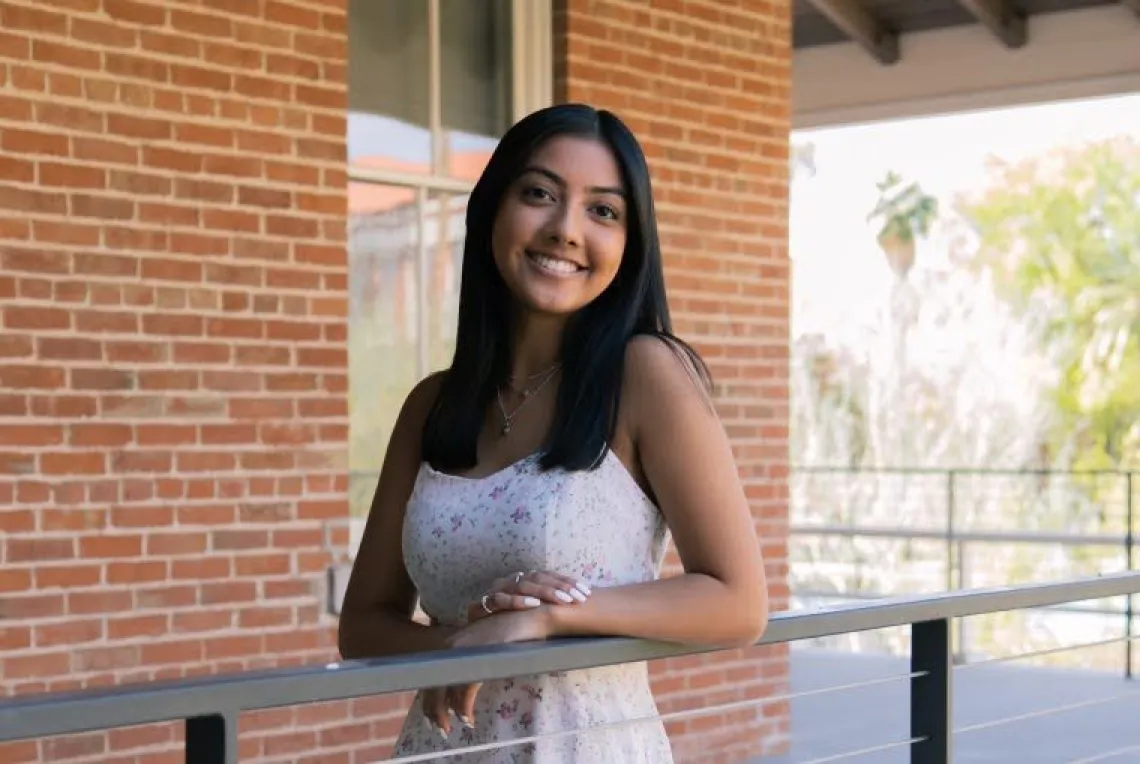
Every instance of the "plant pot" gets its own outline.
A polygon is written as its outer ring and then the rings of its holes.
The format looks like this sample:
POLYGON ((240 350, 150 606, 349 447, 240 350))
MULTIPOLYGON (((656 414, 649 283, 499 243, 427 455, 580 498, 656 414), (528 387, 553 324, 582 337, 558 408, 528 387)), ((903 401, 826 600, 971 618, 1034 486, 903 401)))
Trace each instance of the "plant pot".
POLYGON ((899 278, 906 278, 915 263, 916 247, 913 239, 905 239, 897 234, 883 234, 878 237, 879 245, 884 252, 889 266, 899 278))

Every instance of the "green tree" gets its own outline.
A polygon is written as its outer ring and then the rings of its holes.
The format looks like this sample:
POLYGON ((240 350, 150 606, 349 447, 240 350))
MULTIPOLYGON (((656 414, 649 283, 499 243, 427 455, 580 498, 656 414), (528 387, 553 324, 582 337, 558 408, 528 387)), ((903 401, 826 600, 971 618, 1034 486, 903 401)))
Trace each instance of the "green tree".
POLYGON ((1052 386, 1058 417, 1042 448, 1046 461, 1082 468, 1140 468, 1140 142, 1133 138, 1121 138, 1064 149, 1016 164, 995 165, 995 182, 978 197, 961 200, 959 208, 979 239, 973 265, 991 275, 997 290, 1024 319, 1042 327, 1043 351, 1055 360, 1057 370, 1052 386))

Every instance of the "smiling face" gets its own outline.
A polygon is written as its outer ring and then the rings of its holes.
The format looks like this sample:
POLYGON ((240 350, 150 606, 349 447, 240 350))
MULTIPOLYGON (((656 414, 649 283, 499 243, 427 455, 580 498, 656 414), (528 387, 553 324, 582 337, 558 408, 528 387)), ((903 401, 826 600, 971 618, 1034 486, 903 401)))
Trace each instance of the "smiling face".
POLYGON ((610 149, 598 140, 576 137, 554 137, 535 152, 518 178, 507 188, 495 219, 492 234, 492 246, 495 263, 510 292, 524 309, 550 315, 566 315, 576 312, 596 299, 614 280, 622 261, 627 235, 627 211, 626 194, 618 164, 610 149))

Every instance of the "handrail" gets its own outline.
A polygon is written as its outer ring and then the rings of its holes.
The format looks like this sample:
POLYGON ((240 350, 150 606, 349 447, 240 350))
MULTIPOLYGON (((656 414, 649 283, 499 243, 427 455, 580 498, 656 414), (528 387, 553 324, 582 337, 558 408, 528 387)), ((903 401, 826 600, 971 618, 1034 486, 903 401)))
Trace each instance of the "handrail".
MULTIPOLYGON (((545 642, 425 653, 381 659, 140 684, 76 692, 29 695, 0 701, 0 742, 92 731, 168 721, 220 718, 233 719, 240 712, 401 692, 425 687, 486 681, 529 674, 564 671, 708 652, 716 648, 661 643, 625 638, 573 638, 545 642)), ((892 598, 807 611, 794 611, 774 614, 760 645, 780 643, 911 624, 920 625, 957 618, 1140 593, 1140 571, 1051 583, 960 591, 928 596, 892 598)), ((928 653, 921 660, 935 660, 928 653)))
MULTIPOLYGON (((789 531, 792 537, 871 538, 901 540, 941 541, 944 546, 945 590, 968 589, 967 549, 975 544, 1058 545, 1062 547, 1081 547, 1120 548, 1124 570, 1134 571, 1140 568, 1140 551, 1137 538, 1136 489, 1139 472, 1119 469, 1068 470, 967 467, 847 467, 836 465, 796 465, 791 471, 805 477, 816 475, 841 475, 849 477, 861 474, 905 478, 939 478, 945 481, 944 519, 941 527, 903 528, 831 523, 793 524, 789 531), (956 486, 959 478, 1047 478, 1056 476, 1075 478, 1116 478, 1122 480, 1123 502, 1122 510, 1123 532, 1109 533, 1037 530, 965 530, 960 527, 956 486)), ((1126 598, 1123 611, 1102 613, 1122 616, 1124 633, 1131 633, 1137 617, 1132 598, 1126 598)), ((1124 678, 1131 678, 1134 673, 1132 644, 1124 642, 1124 678)), ((956 650, 964 652, 968 650, 966 631, 960 621, 957 625, 956 650)))
POLYGON ((1127 542, 1128 534, 1082 533, 1039 531, 1005 531, 1001 530, 971 531, 954 530, 950 535, 945 528, 909 528, 848 524, 791 524, 789 534, 804 536, 873 537, 900 540, 917 540, 944 541, 948 539, 957 542, 1037 544, 1056 544, 1070 546, 1098 546, 1121 547, 1127 542))

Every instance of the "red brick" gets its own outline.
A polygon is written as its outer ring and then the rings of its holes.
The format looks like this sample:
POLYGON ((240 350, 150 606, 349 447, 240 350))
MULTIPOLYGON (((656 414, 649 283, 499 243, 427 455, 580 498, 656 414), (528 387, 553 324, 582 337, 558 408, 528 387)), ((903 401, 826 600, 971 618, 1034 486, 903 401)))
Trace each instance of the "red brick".
MULTIPOLYGON (((772 449, 737 448, 741 474, 762 476, 762 491, 752 484, 748 493, 756 519, 787 514, 785 478, 769 468, 786 460, 786 421, 770 405, 771 400, 787 399, 787 292, 772 291, 773 284, 787 285, 786 224, 765 228, 760 223, 727 221, 722 214, 723 199, 707 192, 728 172, 739 190, 733 201, 759 219, 787 219, 786 162, 761 162, 756 158, 786 156, 789 125, 789 104, 774 102, 775 87, 787 98, 786 77, 791 58, 789 6, 739 5, 731 10, 715 2, 686 2, 665 28, 651 24, 653 12, 630 0, 594 4, 586 0, 562 0, 556 3, 556 98, 613 108, 633 126, 644 146, 654 173, 663 249, 670 253, 667 277, 671 289, 684 288, 684 296, 673 298, 675 323, 682 335, 694 341, 714 366, 714 377, 732 379, 733 410, 726 413, 726 426, 732 437, 745 442, 759 432, 773 432, 772 449), (744 294, 731 273, 721 287, 747 299, 721 300, 717 293, 721 254, 747 259, 752 269, 775 269, 767 282, 743 281, 744 294), (763 315, 781 328, 745 347, 732 334, 734 322, 752 320, 763 315), (699 47, 688 42, 697 32, 719 36, 720 44, 699 47), (759 242, 749 250, 740 250, 740 239, 759 242), (748 78, 726 73, 748 71, 748 78)), ((733 761, 780 752, 788 732, 718 714, 669 727, 678 761, 719 761, 731 752, 733 761)), ((729 654, 700 658, 704 670, 680 683, 682 662, 668 661, 652 666, 659 697, 673 695, 695 705, 708 703, 725 676, 718 667, 734 659, 729 654)), ((737 681, 755 680, 770 695, 787 679, 786 659, 745 662, 737 681)), ((768 546, 773 609, 786 606, 786 548, 768 546)))
MULTIPOLYGON (((0 436, 0 473, 19 480, 0 487, 0 617, 0 694, 327 660, 335 655, 333 630, 323 617, 326 522, 345 516, 347 480, 339 470, 347 440, 347 290, 345 134, 347 24, 344 0, 209 0, 174 5, 127 0, 55 0, 0 5, 0 110, 8 119, 0 139, 0 299, 0 415, 11 418, 0 436), (31 655, 27 642, 42 634, 61 648, 31 655), (93 623, 103 624, 105 643, 91 644, 93 623)), ((756 517, 774 528, 766 545, 775 606, 787 601, 784 457, 786 399, 786 205, 788 6, 689 0, 676 13, 649 9, 639 0, 556 0, 556 96, 616 107, 636 129, 651 157, 677 324, 712 360, 733 403, 723 406, 756 517), (721 214, 729 175, 735 179, 730 219, 721 214)), ((256 737, 243 736, 244 758, 332 763, 385 757, 409 698, 401 696, 264 714, 256 737)), ((787 733, 785 708, 764 719, 719 713, 698 724, 671 725, 680 761, 742 759, 775 750, 787 733)), ((681 675, 672 663, 654 669, 666 703, 716 700, 718 676, 764 694, 786 682, 786 658, 781 653, 758 661, 713 656, 694 674, 708 689, 666 683, 681 675)), ((170 724, 61 739, 45 755, 137 764, 179 760, 170 724)), ((0 748, 2 761, 36 761, 39 749, 0 748)))

